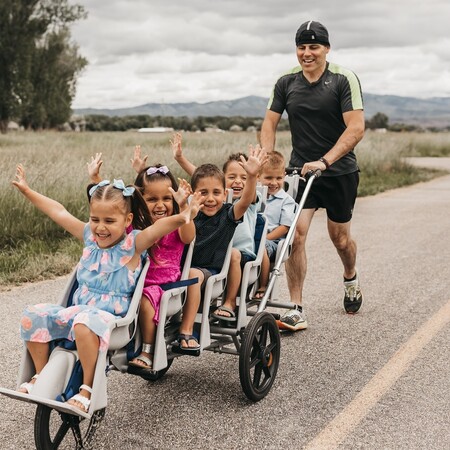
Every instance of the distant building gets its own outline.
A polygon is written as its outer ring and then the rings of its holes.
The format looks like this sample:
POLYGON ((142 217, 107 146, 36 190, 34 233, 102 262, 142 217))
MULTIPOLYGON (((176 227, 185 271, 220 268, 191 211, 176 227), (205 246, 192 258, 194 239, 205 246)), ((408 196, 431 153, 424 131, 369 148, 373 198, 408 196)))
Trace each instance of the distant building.
POLYGON ((17 131, 21 129, 21 128, 17 122, 13 121, 9 121, 7 127, 8 131, 17 131))
POLYGON ((153 127, 149 128, 142 128, 138 129, 138 132, 143 133, 156 133, 173 132, 174 130, 174 128, 170 127, 153 127))

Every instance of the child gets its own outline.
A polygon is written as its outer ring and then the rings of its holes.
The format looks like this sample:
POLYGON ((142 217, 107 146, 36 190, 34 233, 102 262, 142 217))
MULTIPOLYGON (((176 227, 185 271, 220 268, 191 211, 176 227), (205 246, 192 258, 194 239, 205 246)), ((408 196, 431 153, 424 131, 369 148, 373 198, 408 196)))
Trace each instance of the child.
POLYGON ((210 275, 220 273, 229 243, 233 238, 237 225, 242 222, 245 212, 254 199, 254 194, 256 187, 256 176, 267 157, 265 151, 251 147, 248 160, 241 156, 241 164, 247 174, 247 180, 240 199, 234 204, 225 203, 226 197, 225 181, 223 172, 216 166, 212 164, 205 164, 198 167, 193 174, 191 182, 193 191, 201 194, 203 202, 203 208, 194 221, 196 229, 196 240, 192 260, 192 268, 189 276, 199 278, 199 283, 189 286, 187 290, 187 300, 183 310, 182 322, 180 326, 178 340, 181 351, 190 354, 199 349, 198 341, 193 334, 193 328, 201 297, 201 289, 210 275))
MULTIPOLYGON (((141 375, 152 370, 153 358, 153 345, 156 333, 156 327, 159 322, 159 310, 160 302, 163 292, 161 285, 179 280, 181 273, 180 265, 185 245, 191 243, 195 236, 195 227, 193 221, 183 225, 160 239, 153 247, 151 264, 146 275, 139 313, 139 323, 143 341, 141 353, 129 362, 129 373, 141 375)), ((148 207, 152 223, 187 209, 187 199, 191 190, 189 184, 184 180, 180 180, 180 187, 168 168, 160 164, 150 167, 145 167, 146 157, 142 159, 140 146, 136 146, 131 164, 138 174, 134 184, 140 191, 148 207)), ((97 154, 88 165, 88 170, 91 180, 98 181, 100 179, 99 170, 102 164, 101 154, 97 154)))
POLYGON ((266 249, 263 258, 259 283, 259 287, 255 294, 254 299, 260 299, 264 296, 267 286, 269 277, 270 265, 275 259, 278 244, 281 238, 285 236, 293 222, 295 209, 295 202, 293 198, 285 192, 283 188, 285 175, 285 160, 283 155, 275 150, 268 154, 268 163, 263 167, 259 176, 260 183, 268 187, 268 197, 266 207, 264 212, 268 225, 268 231, 266 243, 266 249))
MULTIPOLYGON (((232 323, 236 321, 235 307, 242 275, 242 270, 246 262, 253 261, 256 257, 254 245, 254 237, 257 213, 259 206, 259 198, 256 194, 256 189, 255 189, 252 202, 246 210, 243 221, 236 228, 233 240, 233 246, 227 280, 227 285, 225 298, 222 304, 212 315, 214 319, 232 323)), ((223 166, 223 170, 225 177, 225 184, 227 189, 232 189, 233 195, 233 202, 237 201, 242 195, 247 179, 247 173, 242 166, 240 162, 242 157, 247 158, 243 153, 237 153, 229 156, 223 166)), ((193 174, 195 167, 184 155, 182 151, 181 140, 181 134, 176 133, 171 141, 174 158, 179 164, 189 175, 193 174)))
POLYGON ((131 297, 142 267, 142 256, 159 238, 194 219, 200 207, 199 196, 194 197, 188 209, 179 214, 159 220, 154 225, 144 228, 149 222, 149 214, 141 194, 133 187, 126 187, 122 180, 106 181, 88 187, 90 214, 89 222, 85 223, 73 216, 59 203, 31 189, 26 181, 24 168, 19 164, 13 183, 26 198, 45 214, 71 234, 85 243, 77 274, 78 288, 73 295, 73 305, 67 308, 51 304, 41 304, 27 307, 21 319, 21 333, 34 364, 36 373, 28 383, 20 385, 20 392, 30 393, 37 378, 49 359, 49 342, 56 339, 76 340, 79 358, 83 369, 83 383, 78 394, 68 400, 69 404, 85 412, 89 410, 95 368, 99 352, 107 351, 110 336, 109 325, 117 316, 122 317, 126 315, 131 297), (126 230, 132 223, 134 230, 127 234, 126 230))

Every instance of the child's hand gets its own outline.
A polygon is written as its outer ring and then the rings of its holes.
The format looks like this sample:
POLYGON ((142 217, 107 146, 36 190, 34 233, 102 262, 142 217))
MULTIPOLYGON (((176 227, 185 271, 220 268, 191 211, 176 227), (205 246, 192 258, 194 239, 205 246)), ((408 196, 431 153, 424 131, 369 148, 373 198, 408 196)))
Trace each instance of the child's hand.
POLYGON ((187 204, 187 200, 192 193, 192 189, 189 183, 184 179, 178 179, 179 183, 178 187, 178 191, 175 192, 174 190, 170 188, 171 191, 174 198, 174 199, 179 206, 182 211, 187 204))
POLYGON ((186 210, 189 214, 190 220, 193 220, 197 215, 199 211, 203 208, 204 198, 201 194, 200 192, 195 192, 191 197, 188 207, 186 210))
POLYGON ((263 166, 267 163, 268 159, 267 152, 258 145, 254 147, 251 145, 249 145, 248 160, 246 161, 242 155, 240 164, 249 175, 257 176, 263 166))
POLYGON ((174 159, 176 160, 181 157, 183 156, 182 149, 182 137, 180 133, 175 133, 173 136, 173 140, 169 140, 172 147, 173 155, 174 159))
POLYGON ((16 169, 15 180, 12 181, 12 184, 19 189, 19 191, 23 193, 24 192, 28 189, 29 189, 29 186, 26 180, 25 171, 24 167, 20 164, 19 164, 16 169))
POLYGON ((87 168, 90 179, 93 183, 98 183, 102 181, 100 175, 100 167, 102 166, 103 162, 101 159, 102 155, 102 153, 97 153, 96 152, 95 157, 91 157, 91 161, 87 163, 87 168))
POLYGON ((131 164, 133 169, 138 173, 145 169, 146 165, 146 162, 148 158, 148 154, 142 158, 141 155, 141 147, 140 145, 136 145, 134 151, 134 155, 132 159, 130 159, 131 164))

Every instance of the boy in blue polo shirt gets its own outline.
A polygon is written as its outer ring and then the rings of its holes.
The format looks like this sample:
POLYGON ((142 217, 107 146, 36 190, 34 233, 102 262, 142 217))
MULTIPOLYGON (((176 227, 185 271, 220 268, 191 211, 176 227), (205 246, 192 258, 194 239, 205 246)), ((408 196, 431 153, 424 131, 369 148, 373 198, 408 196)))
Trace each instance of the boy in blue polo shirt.
POLYGON ((285 160, 283 155, 276 151, 269 153, 268 163, 262 169, 259 175, 259 182, 268 187, 268 194, 267 203, 264 212, 268 225, 268 231, 266 243, 266 249, 262 262, 259 287, 254 296, 255 300, 263 298, 268 283, 270 268, 270 263, 275 260, 278 244, 281 238, 285 237, 293 221, 295 213, 295 202, 293 198, 285 192, 283 188, 285 176, 285 160))

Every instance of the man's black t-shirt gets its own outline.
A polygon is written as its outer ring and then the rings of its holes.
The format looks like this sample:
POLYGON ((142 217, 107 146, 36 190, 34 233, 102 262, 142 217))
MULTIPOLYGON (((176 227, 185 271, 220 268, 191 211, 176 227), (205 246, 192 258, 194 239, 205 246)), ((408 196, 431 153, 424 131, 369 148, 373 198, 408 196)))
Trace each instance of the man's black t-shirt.
MULTIPOLYGON (((275 86, 267 108, 279 114, 287 112, 290 125, 293 148, 289 166, 301 167, 304 163, 317 160, 328 152, 335 144, 346 128, 342 114, 349 111, 363 109, 363 104, 361 88, 358 78, 354 73, 336 64, 327 62, 326 70, 320 79, 313 83, 308 82, 303 75, 301 66, 296 67, 290 72, 280 77, 275 86)), ((334 176, 352 173, 358 170, 355 154, 352 150, 336 162, 322 174, 326 176, 334 176)))

